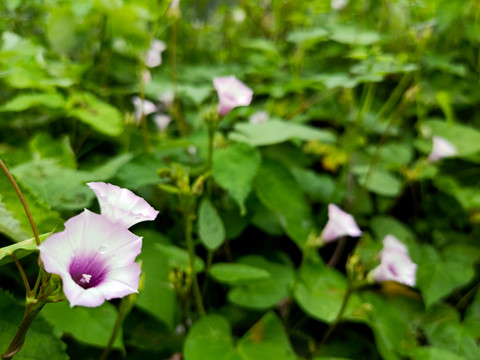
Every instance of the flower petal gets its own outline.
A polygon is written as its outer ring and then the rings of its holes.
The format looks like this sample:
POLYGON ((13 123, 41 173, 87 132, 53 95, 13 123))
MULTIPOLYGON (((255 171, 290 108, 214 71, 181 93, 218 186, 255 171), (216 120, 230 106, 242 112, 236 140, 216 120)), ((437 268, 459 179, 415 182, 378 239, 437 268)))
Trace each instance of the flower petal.
POLYGON ((139 222, 150 220, 154 220, 159 213, 142 198, 136 195, 128 189, 124 189, 114 185, 101 182, 92 182, 86 184, 96 193, 101 209, 102 215, 110 219, 111 221, 120 223, 127 228, 139 222))
POLYGON ((445 157, 449 157, 457 155, 457 148, 447 140, 445 138, 438 136, 433 136, 432 140, 433 142, 432 150, 427 159, 431 162, 435 162, 445 157))
POLYGON ((345 236, 357 237, 362 235, 362 232, 357 225, 352 215, 345 212, 334 204, 328 204, 328 221, 322 232, 321 236, 324 242, 332 242, 340 237, 345 236))
POLYGON ((218 109, 219 115, 223 116, 229 113, 234 108, 240 106, 245 106, 250 104, 253 96, 253 91, 235 77, 232 75, 230 76, 218 77, 214 78, 213 82, 219 98, 219 104, 218 109))

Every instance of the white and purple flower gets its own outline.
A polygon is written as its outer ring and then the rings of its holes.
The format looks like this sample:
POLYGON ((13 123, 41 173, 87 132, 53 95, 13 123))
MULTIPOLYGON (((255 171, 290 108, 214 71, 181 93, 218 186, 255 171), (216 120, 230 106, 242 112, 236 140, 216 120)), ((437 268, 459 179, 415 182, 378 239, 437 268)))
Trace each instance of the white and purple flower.
POLYGON ((164 42, 160 40, 154 39, 151 43, 150 47, 146 55, 145 63, 147 67, 151 68, 154 67, 158 66, 162 64, 162 52, 166 49, 166 45, 164 42))
POLYGON ((373 279, 379 282, 388 281, 395 281, 410 286, 415 286, 416 278, 417 264, 413 263, 409 255, 407 247, 402 243, 393 235, 387 235, 383 240, 384 247, 380 253, 381 262, 371 273, 373 279))
POLYGON ((157 106, 152 102, 148 100, 144 99, 142 100, 140 97, 136 96, 132 98, 132 101, 134 105, 134 109, 135 121, 140 122, 143 116, 147 116, 152 113, 156 112, 157 108, 157 106))
POLYGON ((345 236, 358 237, 362 235, 362 232, 357 225, 353 216, 345 212, 334 204, 328 204, 328 221, 321 234, 321 239, 326 243, 331 242, 341 237, 345 236))
POLYGON ((438 136, 433 136, 432 141, 433 143, 432 150, 428 157, 428 160, 433 163, 443 158, 448 157, 455 156, 457 153, 457 148, 447 140, 445 138, 438 136))
POLYGON ((138 292, 139 280, 141 271, 140 267, 135 261, 136 256, 140 253, 142 245, 142 238, 133 234, 120 222, 114 223, 104 216, 85 210, 81 213, 69 219, 65 224, 65 230, 50 236, 38 247, 41 259, 47 272, 59 275, 63 282, 63 290, 71 306, 78 306, 95 307, 99 306, 106 300, 123 297, 130 294, 138 292))
POLYGON ((218 94, 219 99, 218 112, 220 116, 224 116, 230 112, 234 108, 240 106, 247 106, 252 102, 253 91, 235 77, 236 76, 230 75, 232 76, 217 77, 213 79, 214 86, 218 94))
POLYGON ((142 198, 136 195, 131 191, 114 185, 102 182, 91 182, 86 184, 95 192, 99 202, 101 210, 101 214, 113 222, 122 224, 127 229, 140 222, 145 221, 154 220, 158 214, 158 212, 142 198))

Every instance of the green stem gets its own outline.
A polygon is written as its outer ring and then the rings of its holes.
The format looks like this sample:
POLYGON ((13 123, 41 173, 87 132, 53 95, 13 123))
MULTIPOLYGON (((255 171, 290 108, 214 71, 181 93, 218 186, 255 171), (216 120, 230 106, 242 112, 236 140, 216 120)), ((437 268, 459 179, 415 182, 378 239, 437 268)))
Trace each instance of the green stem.
POLYGON ((29 328, 38 314, 45 304, 46 303, 40 302, 42 303, 34 303, 27 305, 23 320, 19 327, 17 332, 5 353, 1 356, 3 360, 12 359, 21 349, 25 341, 26 334, 29 328))
POLYGON ((193 221, 194 218, 192 212, 188 211, 186 215, 186 219, 185 234, 189 258, 188 268, 188 272, 191 278, 191 284, 193 287, 193 293, 197 308, 199 312, 202 317, 206 315, 205 309, 203 303, 202 297, 196 274, 195 265, 194 263, 196 254, 192 237, 193 221))
POLYGON ((347 307, 348 301, 353 293, 353 290, 349 283, 347 287, 342 303, 340 310, 336 318, 325 334, 320 343, 318 349, 321 349, 329 338, 331 336, 338 326, 342 319, 342 317, 347 307))
POLYGON ((26 296, 28 299, 31 295, 31 290, 28 282, 27 277, 23 268, 21 264, 18 260, 16 256, 13 253, 9 255, 11 256, 11 257, 15 263, 19 271, 26 290, 26 296))
POLYGON ((37 246, 41 245, 40 244, 40 241, 37 229, 34 221, 28 206, 22 193, 15 180, 4 163, 0 157, 0 167, 7 177, 11 184, 15 190, 21 202, 23 207, 31 226, 35 239, 37 246))
POLYGON ((117 336, 118 332, 122 325, 125 317, 122 311, 122 306, 120 306, 116 320, 110 337, 108 342, 102 354, 99 359, 100 360, 105 360, 111 351, 114 343, 117 336))

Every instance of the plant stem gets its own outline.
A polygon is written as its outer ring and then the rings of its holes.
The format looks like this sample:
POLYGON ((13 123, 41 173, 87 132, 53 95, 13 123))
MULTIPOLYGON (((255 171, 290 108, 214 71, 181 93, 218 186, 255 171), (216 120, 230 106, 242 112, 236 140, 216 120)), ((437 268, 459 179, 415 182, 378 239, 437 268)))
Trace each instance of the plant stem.
POLYGON ((188 271, 191 277, 191 283, 193 287, 193 292, 197 308, 199 312, 202 317, 206 315, 205 309, 203 303, 202 297, 196 274, 195 265, 194 263, 196 254, 192 237, 193 219, 194 219, 193 215, 191 211, 186 213, 186 218, 185 235, 187 244, 189 259, 188 267, 188 271))
POLYGON ((348 283, 347 288, 342 303, 340 310, 336 318, 323 337, 318 347, 318 349, 322 348, 326 342, 336 329, 338 326, 346 309, 350 296, 353 294, 353 290, 351 287, 348 283))
POLYGON ((118 314, 109 340, 103 352, 99 358, 99 360, 105 360, 110 352, 112 348, 118 333, 118 332, 122 325, 125 317, 122 311, 122 306, 120 306, 118 314))
POLYGON ((22 193, 15 180, 4 163, 0 157, 0 167, 7 177, 15 190, 21 202, 23 207, 31 226, 35 239, 37 246, 40 245, 40 241, 37 229, 34 221, 28 206, 22 193))
POLYGON ((46 303, 41 302, 39 303, 34 303, 27 305, 22 323, 21 323, 15 336, 5 353, 1 356, 3 360, 12 359, 21 349, 25 341, 26 334, 29 328, 38 314, 45 304, 46 303))
POLYGON ((9 255, 11 256, 11 257, 15 263, 19 271, 26 290, 26 296, 28 299, 31 295, 31 290, 28 282, 27 277, 23 268, 21 264, 18 260, 16 256, 13 253, 9 255))

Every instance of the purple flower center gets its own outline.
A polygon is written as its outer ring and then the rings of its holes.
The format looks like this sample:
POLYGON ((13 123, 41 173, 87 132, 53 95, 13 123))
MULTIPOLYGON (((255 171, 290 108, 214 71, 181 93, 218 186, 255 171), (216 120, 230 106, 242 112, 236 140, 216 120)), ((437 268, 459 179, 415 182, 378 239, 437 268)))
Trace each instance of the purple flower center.
POLYGON ((393 276, 398 276, 398 273, 393 264, 388 264, 387 267, 391 274, 395 275, 393 276))
POLYGON ((96 286, 102 283, 106 276, 107 270, 105 262, 97 258, 95 254, 91 256, 76 256, 71 263, 69 267, 69 272, 73 280, 80 286, 85 289, 91 288, 96 286))

